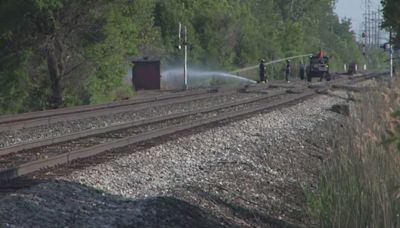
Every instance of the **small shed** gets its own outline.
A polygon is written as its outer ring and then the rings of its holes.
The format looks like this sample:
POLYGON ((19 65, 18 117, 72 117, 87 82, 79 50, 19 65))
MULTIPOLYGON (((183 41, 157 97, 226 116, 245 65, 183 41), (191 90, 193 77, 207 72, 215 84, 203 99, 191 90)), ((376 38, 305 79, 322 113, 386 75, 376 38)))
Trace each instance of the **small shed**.
POLYGON ((141 59, 133 60, 133 64, 134 64, 132 71, 132 83, 135 90, 159 90, 160 88, 160 80, 161 76, 160 71, 160 60, 154 60, 146 58, 141 59))

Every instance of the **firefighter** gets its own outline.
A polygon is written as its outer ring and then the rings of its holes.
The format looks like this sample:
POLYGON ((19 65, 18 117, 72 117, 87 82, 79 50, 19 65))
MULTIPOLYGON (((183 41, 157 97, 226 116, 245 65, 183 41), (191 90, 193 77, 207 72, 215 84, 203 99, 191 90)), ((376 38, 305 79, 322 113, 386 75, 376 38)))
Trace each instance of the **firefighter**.
POLYGON ((265 61, 264 59, 260 59, 259 70, 259 83, 265 83, 266 81, 266 72, 265 61))
POLYGON ((290 60, 287 60, 286 63, 286 67, 285 71, 286 75, 286 80, 289 84, 290 80, 289 80, 290 78, 290 71, 291 73, 290 64, 290 60))
POLYGON ((319 52, 318 55, 321 60, 325 55, 324 51, 321 49, 323 48, 319 48, 319 52))
POLYGON ((301 80, 304 80, 305 78, 305 67, 304 63, 301 63, 300 66, 300 76, 301 80))
POLYGON ((319 48, 319 54, 318 52, 319 61, 321 64, 325 64, 324 63, 325 52, 321 49, 323 48, 319 48))

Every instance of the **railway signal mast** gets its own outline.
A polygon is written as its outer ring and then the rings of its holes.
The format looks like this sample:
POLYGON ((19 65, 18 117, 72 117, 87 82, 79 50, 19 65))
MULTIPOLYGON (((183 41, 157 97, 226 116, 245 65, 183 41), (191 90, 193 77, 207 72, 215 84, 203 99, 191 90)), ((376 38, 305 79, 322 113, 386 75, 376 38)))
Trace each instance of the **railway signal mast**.
POLYGON ((393 47, 390 43, 390 40, 389 43, 386 43, 381 46, 385 51, 389 52, 389 56, 390 56, 389 60, 390 64, 390 77, 393 78, 394 71, 393 64, 393 47))
POLYGON ((181 25, 183 24, 179 23, 179 31, 178 35, 179 39, 178 49, 181 50, 183 45, 184 55, 184 71, 183 69, 184 75, 184 89, 187 90, 188 88, 188 51, 187 32, 187 27, 181 25))
POLYGON ((394 46, 390 45, 390 77, 393 78, 394 71, 393 64, 393 47, 394 46))
POLYGON ((387 48, 389 49, 390 55, 390 77, 393 78, 394 71, 393 66, 393 45, 391 44, 392 40, 392 29, 390 29, 389 43, 387 48))

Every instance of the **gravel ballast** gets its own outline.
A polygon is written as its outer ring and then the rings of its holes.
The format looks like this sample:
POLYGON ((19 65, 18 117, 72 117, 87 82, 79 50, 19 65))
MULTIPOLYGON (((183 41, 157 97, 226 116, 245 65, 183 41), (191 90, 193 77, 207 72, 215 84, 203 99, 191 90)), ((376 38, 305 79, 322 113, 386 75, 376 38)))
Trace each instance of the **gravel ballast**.
POLYGON ((29 128, 12 131, 8 131, 0 132, 0 149, 21 143, 44 139, 57 137, 82 131, 87 130, 102 128, 119 124, 142 120, 182 112, 198 110, 208 107, 214 106, 222 103, 226 103, 260 96, 260 94, 240 93, 235 93, 227 95, 222 95, 218 97, 206 98, 200 100, 180 103, 172 105, 161 105, 156 107, 144 108, 141 110, 133 112, 122 112, 110 115, 105 115, 80 119, 79 120, 63 121, 47 125, 38 126, 29 128))
POLYGON ((140 151, 132 151, 131 155, 116 160, 79 170, 57 180, 47 180, 31 188, 0 195, 0 224, 28 227, 37 226, 85 226, 98 227, 121 226, 157 227, 223 227, 246 226, 267 227, 300 225, 309 226, 309 217, 305 209, 303 187, 312 188, 323 160, 329 152, 328 143, 335 127, 340 127, 341 119, 346 117, 328 110, 335 104, 344 102, 342 98, 321 95, 294 106, 263 114, 168 141, 140 151))

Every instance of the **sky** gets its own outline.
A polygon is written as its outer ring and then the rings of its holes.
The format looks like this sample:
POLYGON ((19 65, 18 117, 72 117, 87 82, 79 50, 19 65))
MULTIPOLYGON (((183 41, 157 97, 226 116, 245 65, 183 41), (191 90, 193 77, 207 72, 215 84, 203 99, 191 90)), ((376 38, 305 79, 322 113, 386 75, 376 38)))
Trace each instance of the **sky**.
MULTIPOLYGON (((335 12, 337 13, 340 18, 345 18, 343 17, 351 18, 353 26, 352 25, 353 30, 357 33, 359 33, 361 25, 363 21, 363 19, 365 0, 338 0, 336 6, 335 12)), ((370 0, 371 4, 371 10, 372 10, 376 11, 380 5, 380 0, 370 0)))

